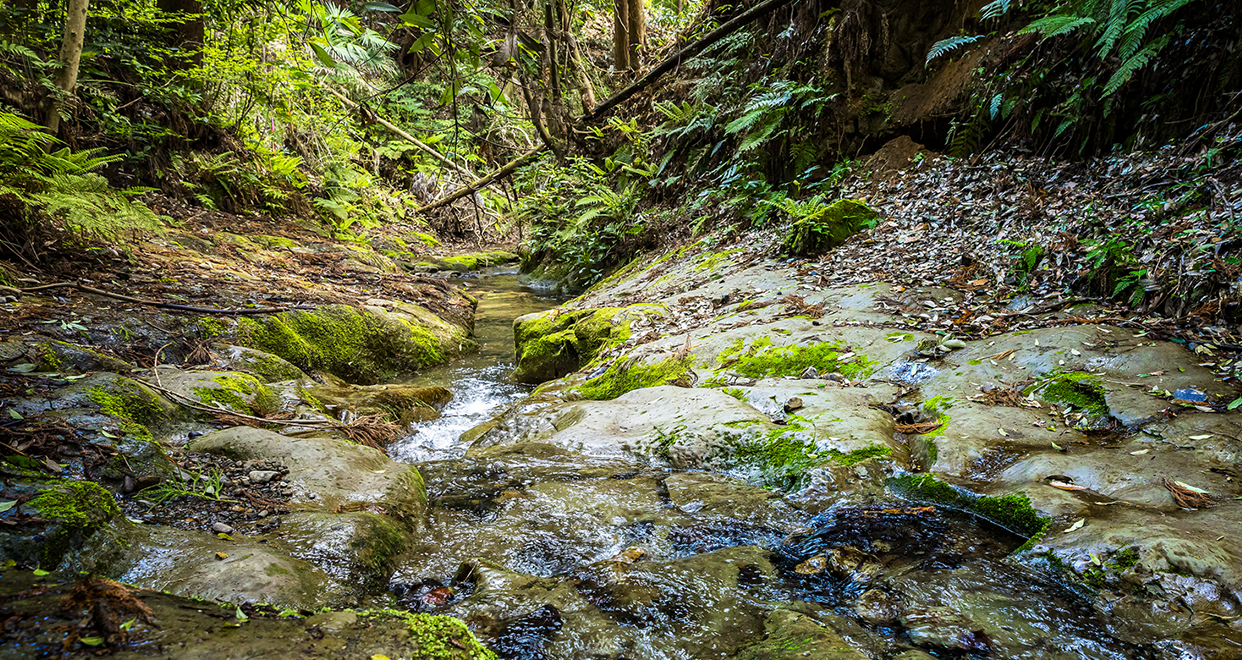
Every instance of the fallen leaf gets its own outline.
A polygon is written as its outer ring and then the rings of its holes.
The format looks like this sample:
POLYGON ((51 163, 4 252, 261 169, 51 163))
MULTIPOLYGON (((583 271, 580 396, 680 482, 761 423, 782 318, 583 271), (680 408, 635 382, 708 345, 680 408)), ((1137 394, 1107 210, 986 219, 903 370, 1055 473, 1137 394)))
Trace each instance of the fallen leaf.
POLYGON ((99 636, 92 636, 90 637, 85 637, 78 639, 82 644, 93 647, 102 645, 104 642, 104 638, 99 636))
POLYGON ((13 508, 17 503, 17 501, 4 501, 0 503, 0 513, 5 512, 13 508))
POLYGON ((1143 450, 1139 450, 1131 452, 1129 453, 1132 455, 1140 455, 1148 453, 1150 451, 1147 449, 1141 449, 1143 450))
POLYGON ((1065 533, 1073 532, 1081 528, 1085 525, 1085 517, 1072 524, 1069 528, 1065 530, 1065 533))
POLYGON ((1205 434, 1203 435, 1188 436, 1190 440, 1204 440, 1212 438, 1214 436, 1211 434, 1205 434))
POLYGON ((25 418, 14 409, 10 408, 8 412, 11 418, 15 420, 22 420, 25 418))
POLYGON ((227 558, 229 556, 228 553, 222 552, 216 552, 215 555, 218 560, 222 560, 227 558))
POLYGON ((1068 483, 1056 480, 1050 480, 1047 485, 1055 488, 1067 491, 1076 491, 1087 490, 1086 487, 1070 483, 1068 483))
POLYGON ((1003 429, 997 429, 997 433, 1003 437, 1008 437, 1009 434, 1003 429))

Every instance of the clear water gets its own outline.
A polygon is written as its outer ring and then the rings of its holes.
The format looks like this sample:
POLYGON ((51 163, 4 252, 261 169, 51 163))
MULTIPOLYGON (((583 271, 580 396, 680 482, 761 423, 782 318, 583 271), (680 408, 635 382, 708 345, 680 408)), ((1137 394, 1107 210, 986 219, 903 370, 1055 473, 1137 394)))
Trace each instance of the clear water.
POLYGON ((512 323, 519 316, 552 308, 566 299, 545 290, 536 289, 520 283, 516 270, 493 270, 481 272, 478 276, 463 280, 467 292, 479 299, 475 323, 475 337, 481 346, 478 352, 459 358, 446 365, 424 371, 406 382, 421 386, 442 386, 453 392, 453 399, 446 405, 439 419, 413 425, 415 433, 399 440, 388 449, 394 460, 413 463, 462 457, 468 447, 459 441, 462 433, 489 419, 502 408, 526 396, 533 387, 511 382, 508 377, 515 365, 512 323))

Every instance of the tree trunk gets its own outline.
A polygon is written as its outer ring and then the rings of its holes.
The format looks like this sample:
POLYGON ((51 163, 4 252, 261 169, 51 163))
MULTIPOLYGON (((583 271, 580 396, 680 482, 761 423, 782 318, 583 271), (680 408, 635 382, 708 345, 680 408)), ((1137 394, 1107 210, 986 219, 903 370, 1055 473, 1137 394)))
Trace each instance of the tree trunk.
POLYGON ((549 78, 553 104, 559 104, 562 96, 558 56, 556 45, 556 21, 553 0, 545 0, 545 29, 549 71, 549 78))
POLYGON ((49 133, 54 135, 58 133, 60 124, 60 113, 63 103, 63 97, 70 95, 76 84, 84 41, 84 34, 89 4, 89 0, 70 0, 67 10, 65 27, 59 56, 60 68, 56 82, 59 91, 51 98, 45 122, 49 133))
POLYGON ((629 69, 629 30, 628 26, 629 18, 628 0, 614 0, 614 25, 613 48, 613 67, 615 74, 629 69))
POLYGON ((181 14, 186 17, 193 16, 174 26, 170 44, 191 54, 189 61, 196 66, 201 65, 202 57, 202 48, 205 36, 205 24, 202 14, 201 0, 157 0, 157 8, 162 12, 169 14, 181 14))
POLYGON ((644 6, 643 0, 628 0, 628 42, 629 52, 628 63, 630 71, 638 71, 641 67, 640 48, 646 45, 646 30, 644 6))

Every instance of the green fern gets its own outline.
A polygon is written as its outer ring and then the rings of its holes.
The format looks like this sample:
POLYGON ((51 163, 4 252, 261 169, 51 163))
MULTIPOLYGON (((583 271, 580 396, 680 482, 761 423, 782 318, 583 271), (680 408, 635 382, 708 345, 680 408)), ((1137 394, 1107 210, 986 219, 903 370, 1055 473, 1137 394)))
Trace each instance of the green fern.
POLYGON ((1059 7, 1021 29, 1019 34, 1040 33, 1045 40, 1081 31, 1083 40, 1094 39, 1091 49, 1096 57, 1103 61, 1111 62, 1114 54, 1120 62, 1100 91, 1101 98, 1111 96, 1141 69, 1151 62, 1170 40, 1171 34, 1164 34, 1148 41, 1150 29, 1156 22, 1173 14, 1196 0, 1080 0, 1059 7))
POLYGON ((976 42, 985 35, 977 35, 975 36, 957 36, 948 38, 937 42, 933 45, 926 58, 925 67, 930 65, 932 61, 948 53, 961 47, 976 42))
POLYGON ((106 179, 94 172, 118 160, 121 156, 107 156, 100 148, 74 152, 67 148, 51 151, 60 141, 43 132, 41 127, 11 113, 0 112, 0 193, 12 196, 35 213, 58 223, 73 234, 117 238, 128 232, 160 232, 162 227, 159 217, 147 207, 128 198, 150 191, 146 188, 111 189, 106 179))
POLYGON ((1112 95, 1140 69, 1147 65, 1169 42, 1169 35, 1164 35, 1146 46, 1124 62, 1111 77, 1103 89, 1102 97, 1107 97, 1112 95))

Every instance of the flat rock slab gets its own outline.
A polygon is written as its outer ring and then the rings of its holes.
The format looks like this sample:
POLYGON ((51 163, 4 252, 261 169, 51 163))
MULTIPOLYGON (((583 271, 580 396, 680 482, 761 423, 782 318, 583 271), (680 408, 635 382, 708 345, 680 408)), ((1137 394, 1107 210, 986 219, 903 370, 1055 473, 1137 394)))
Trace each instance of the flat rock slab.
POLYGON ((359 510, 368 506, 380 507, 384 513, 408 525, 418 524, 425 516, 426 496, 421 476, 415 466, 394 462, 379 451, 334 438, 318 437, 291 437, 252 427, 234 427, 200 437, 186 447, 190 450, 226 456, 236 460, 266 459, 281 462, 290 472, 283 480, 295 489, 291 502, 294 508, 329 511, 359 510))
POLYGON ((763 423, 771 418, 719 390, 663 386, 635 390, 610 401, 582 401, 562 404, 536 411, 550 422, 550 427, 536 428, 520 436, 486 433, 474 443, 467 455, 483 455, 507 444, 522 443, 545 443, 590 456, 605 457, 635 456, 664 458, 677 467, 694 467, 714 453, 714 448, 736 434, 729 424, 763 423), (663 443, 659 440, 661 432, 670 441, 663 443))

